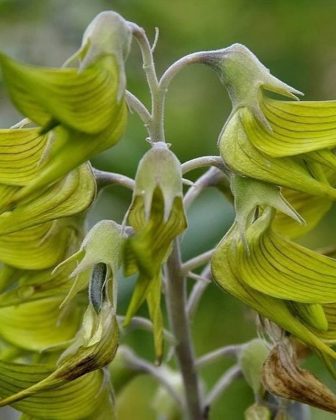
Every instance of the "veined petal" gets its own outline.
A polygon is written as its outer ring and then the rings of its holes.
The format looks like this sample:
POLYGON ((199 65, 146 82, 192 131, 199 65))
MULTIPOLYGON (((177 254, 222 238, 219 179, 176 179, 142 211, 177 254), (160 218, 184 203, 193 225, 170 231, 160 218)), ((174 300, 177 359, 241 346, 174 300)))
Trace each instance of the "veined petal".
POLYGON ((110 303, 105 302, 104 306, 99 314, 96 314, 93 308, 89 306, 84 316, 82 327, 79 331, 72 345, 63 353, 58 361, 57 367, 46 377, 39 381, 32 384, 0 401, 0 406, 11 404, 34 395, 43 391, 59 387, 82 376, 87 377, 87 374, 103 367, 110 363, 114 356, 118 345, 118 328, 116 318, 110 303))
POLYGON ((109 148, 119 141, 126 127, 127 117, 127 111, 126 104, 122 102, 117 118, 108 128, 97 135, 87 134, 62 127, 58 127, 55 131, 55 138, 43 163, 40 167, 37 175, 32 181, 17 192, 9 199, 5 201, 7 205, 13 205, 31 195, 64 176, 69 172, 86 161, 90 159, 95 155, 109 148))
POLYGON ((232 174, 231 177, 231 188, 234 198, 234 202, 236 214, 236 222, 241 232, 242 237, 244 237, 246 229, 251 222, 258 208, 268 206, 276 209, 280 212, 293 220, 298 224, 303 224, 304 220, 298 212, 291 206, 290 202, 285 199, 281 193, 280 188, 274 185, 246 177, 242 177, 238 175, 232 174))
POLYGON ((255 289, 251 288, 240 276, 238 269, 240 263, 237 257, 236 249, 234 245, 239 241, 239 233, 235 224, 218 246, 212 258, 211 264, 213 276, 216 283, 222 288, 255 310, 263 316, 273 321, 285 330, 297 337, 308 345, 313 347, 330 356, 334 359, 336 358, 336 353, 296 317, 293 314, 285 301, 270 296, 259 292, 255 289))
POLYGON ((18 268, 32 270, 41 270, 49 268, 55 265, 78 245, 78 241, 82 234, 82 218, 76 219, 70 217, 48 222, 6 235, 0 236, 0 261, 18 268))
POLYGON ((234 114, 224 128, 220 138, 219 146, 221 155, 225 163, 235 172, 241 175, 257 179, 310 194, 325 197, 332 199, 336 199, 336 190, 329 185, 314 178, 309 172, 302 161, 289 157, 275 158, 269 157, 256 149, 250 142, 241 123, 241 114, 244 112, 242 107, 234 114))
POLYGON ((174 238, 180 234, 185 229, 186 225, 182 204, 182 199, 179 197, 175 198, 169 218, 166 222, 163 221, 164 213, 164 204, 161 190, 158 188, 154 191, 150 218, 146 223, 144 213, 144 203, 142 197, 136 197, 131 208, 129 215, 129 219, 130 225, 134 227, 137 232, 126 241, 124 252, 124 262, 126 275, 132 275, 136 269, 141 275, 138 280, 142 285, 132 299, 127 314, 127 318, 129 321, 144 300, 151 281, 159 276, 161 266, 168 255, 171 244, 174 238), (138 293, 141 288, 142 292, 138 293))
POLYGON ((39 170, 39 165, 48 141, 48 135, 40 135, 40 128, 24 128, 20 129, 0 129, 0 183, 8 185, 22 186, 25 185, 35 177, 39 170))
POLYGON ((124 94, 126 83, 125 68, 125 63, 131 46, 132 34, 130 26, 128 22, 124 20, 122 16, 112 11, 104 11, 96 16, 87 28, 83 36, 81 51, 82 49, 80 64, 80 68, 85 68, 90 64, 96 61, 99 57, 107 55, 112 55, 115 59, 118 66, 119 74, 118 100, 124 94))
POLYGON ((1 53, 0 62, 5 82, 14 103, 19 110, 32 121, 41 126, 54 126, 60 123, 87 134, 96 134, 107 128, 115 118, 122 103, 117 101, 117 93, 119 80, 118 69, 115 59, 112 55, 101 57, 94 63, 81 71, 73 68, 44 68, 26 65, 15 61, 1 53))
POLYGON ((157 361, 161 361, 163 344, 162 341, 162 330, 163 326, 160 305, 161 267, 170 252, 172 242, 186 227, 186 220, 183 207, 182 197, 179 195, 175 196, 170 208, 167 220, 165 218, 167 202, 166 203, 164 193, 158 185, 154 190, 151 199, 151 205, 149 213, 149 218, 146 217, 146 204, 144 195, 136 195, 133 200, 129 214, 128 220, 130 224, 135 230, 135 234, 127 239, 124 249, 124 266, 126 276, 139 272, 139 276, 133 292, 131 300, 128 307, 124 324, 128 324, 145 299, 147 299, 150 317, 153 317, 154 331, 154 341, 157 361))
POLYGON ((286 199, 304 219, 306 223, 304 224, 299 224, 292 219, 288 218, 288 216, 281 212, 277 212, 272 223, 274 230, 290 238, 294 238, 303 235, 314 228, 330 209, 332 205, 332 201, 329 199, 311 195, 307 193, 295 191, 284 187, 281 192, 286 199))
MULTIPOLYGON (((65 420, 72 420, 76 418, 88 419, 92 418, 104 420, 100 416, 104 412, 113 418, 113 407, 111 395, 111 391, 107 384, 107 380, 103 371, 97 370, 72 381, 61 386, 57 387, 57 383, 46 383, 43 391, 34 393, 29 397, 21 401, 18 399, 10 404, 16 409, 24 412, 30 418, 34 418, 39 419, 48 417, 48 419, 57 420, 61 418, 65 420)), ((0 395, 4 400, 0 400, 0 404, 3 405, 7 397, 13 395, 19 395, 21 391, 43 381, 53 373, 53 367, 37 364, 28 365, 16 363, 12 363, 0 361, 0 371, 1 375, 0 384, 0 395)))
POLYGON ((322 304, 335 302, 336 290, 336 260, 317 253, 302 246, 283 238, 269 227, 270 214, 265 213, 256 222, 249 227, 246 233, 246 238, 249 245, 249 253, 237 243, 238 265, 237 270, 243 281, 256 290, 276 298, 297 302, 322 304))
POLYGON ((261 151, 272 157, 278 157, 291 156, 306 153, 323 149, 328 149, 336 147, 336 101, 314 102, 305 101, 293 102, 276 100, 264 97, 261 103, 261 109, 272 130, 266 130, 247 108, 242 112, 241 120, 247 135, 252 144, 261 151))
MULTIPOLYGON (((75 264, 60 268, 57 272, 57 274, 53 274, 51 269, 35 271, 21 270, 6 266, 0 270, 0 275, 4 276, 3 282, 6 282, 6 287, 3 287, 0 296, 0 308, 16 305, 22 303, 35 301, 51 297, 58 297, 63 299, 69 294, 73 287, 73 278, 69 277, 75 267, 75 264), (5 273, 9 268, 12 272, 5 273)), ((80 274, 80 279, 75 283, 79 283, 81 289, 87 286, 89 279, 89 272, 80 274)))
POLYGON ((0 309, 1 324, 0 327, 0 334, 4 339, 18 347, 32 351, 42 351, 47 348, 62 344, 73 338, 78 328, 80 319, 79 318, 81 310, 73 306, 66 316, 61 314, 59 308, 62 298, 57 297, 55 298, 50 298, 0 309))
POLYGON ((334 343, 336 342, 336 303, 331 303, 333 304, 327 304, 323 305, 323 310, 325 314, 328 324, 328 330, 326 331, 319 331, 319 335, 324 341, 334 343))
POLYGON ((294 302, 290 302, 289 305, 298 316, 308 325, 314 328, 315 330, 325 332, 329 330, 328 320, 325 313, 323 306, 319 304, 313 303, 315 304, 303 304, 294 302))
POLYGON ((50 268, 59 262, 64 256, 76 230, 71 225, 67 226, 61 221, 54 221, 42 224, 20 231, 6 235, 0 236, 0 260, 9 265, 19 268, 31 270, 36 270, 50 268))
POLYGON ((83 164, 80 168, 76 169, 71 172, 63 179, 32 199, 21 203, 11 211, 0 214, 0 235, 11 233, 53 220, 79 213, 86 209, 90 205, 94 198, 96 191, 96 183, 89 164, 83 164))
POLYGON ((161 284, 162 280, 159 278, 151 282, 146 298, 147 302, 150 319, 152 320, 153 326, 154 345, 156 358, 157 363, 160 364, 163 356, 163 343, 164 345, 163 336, 163 332, 164 324, 163 317, 161 309, 161 284))

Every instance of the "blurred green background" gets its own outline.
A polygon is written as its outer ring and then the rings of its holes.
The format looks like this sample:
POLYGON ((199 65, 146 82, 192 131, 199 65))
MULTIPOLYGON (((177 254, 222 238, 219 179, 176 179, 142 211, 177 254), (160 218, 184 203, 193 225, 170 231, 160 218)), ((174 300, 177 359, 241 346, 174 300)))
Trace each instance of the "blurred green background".
MULTIPOLYGON (((0 50, 12 56, 32 64, 59 66, 78 48, 83 31, 92 18, 102 10, 112 9, 145 28, 150 39, 154 39, 154 27, 160 28, 160 36, 155 55, 159 74, 178 57, 194 51, 223 48, 235 42, 243 43, 253 51, 275 76, 305 93, 305 99, 331 99, 336 97, 336 45, 336 2, 332 0, 313 1, 309 0, 174 0, 168 1, 146 0, 0 0, 0 50)), ((221 128, 230 111, 230 105, 225 90, 211 71, 201 66, 192 66, 181 73, 172 84, 168 95, 166 121, 167 138, 176 154, 183 161, 202 155, 217 154, 216 140, 221 128)), ((225 344, 240 343, 255 336, 254 315, 232 298, 223 294, 214 285, 207 290, 192 324, 196 353, 200 355, 225 344)), ((190 229, 183 239, 183 256, 187 258, 213 247, 224 234, 233 219, 232 208, 218 192, 209 190, 196 201, 190 212, 190 229)), ((127 133, 123 141, 110 152, 106 152, 94 160, 94 166, 134 176, 139 159, 148 148, 145 138, 146 132, 136 116, 131 114, 127 133)), ((156 419, 150 402, 155 392, 155 383, 147 378, 139 378, 124 392, 120 401, 120 420, 149 420, 156 419)), ((253 400, 252 393, 243 380, 238 380, 211 409, 211 420, 230 419, 242 419, 244 410, 253 400)), ((117 187, 112 187, 101 195, 90 215, 90 224, 102 218, 112 218, 120 222, 130 201, 130 193, 117 187)), ((128 88, 147 104, 149 99, 141 64, 139 50, 134 43, 127 66, 128 88)), ((311 247, 329 244, 335 239, 335 217, 332 211, 318 228, 304 240, 311 247)), ((7 128, 21 118, 12 107, 0 80, 0 125, 7 128)), ((134 332, 126 340, 142 355, 152 358, 151 340, 146 333, 134 332)), ((210 387, 233 361, 229 359, 208 368, 202 373, 206 387, 210 387)), ((121 294, 122 309, 127 305, 131 282, 129 282, 121 294)), ((336 418, 318 410, 313 410, 313 420, 336 418)), ((8 412, 0 412, 1 419, 10 419, 8 412)))

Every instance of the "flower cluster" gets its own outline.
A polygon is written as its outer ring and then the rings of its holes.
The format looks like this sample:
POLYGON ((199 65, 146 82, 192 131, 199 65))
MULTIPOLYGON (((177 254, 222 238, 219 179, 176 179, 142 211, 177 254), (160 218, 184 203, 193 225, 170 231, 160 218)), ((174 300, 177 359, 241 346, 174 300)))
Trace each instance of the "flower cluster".
POLYGON ((224 163, 231 171, 231 186, 234 196, 236 215, 234 224, 217 248, 212 260, 212 273, 217 284, 303 342, 323 355, 323 359, 336 358, 336 354, 331 346, 336 341, 336 333, 334 321, 336 306, 336 260, 296 244, 292 239, 312 229, 329 209, 336 196, 336 170, 334 149, 336 145, 336 101, 319 102, 289 101, 271 98, 266 95, 267 91, 297 99, 294 95, 299 93, 272 76, 269 72, 247 48, 240 45, 235 45, 217 53, 207 62, 220 74, 230 94, 233 105, 233 110, 219 137, 219 149, 224 163))
POLYGON ((1 320, 0 333, 2 346, 0 368, 2 379, 0 386, 1 406, 9 404, 35 418, 77 418, 79 409, 81 418, 107 418, 113 410, 111 391, 102 369, 113 359, 118 345, 118 328, 116 314, 115 272, 120 264, 119 257, 123 239, 122 228, 112 222, 102 222, 92 229, 78 252, 71 256, 79 247, 83 239, 86 212, 96 196, 96 181, 88 160, 96 154, 113 146, 120 138, 126 126, 127 110, 125 99, 125 84, 124 63, 130 46, 131 31, 127 22, 113 12, 104 12, 96 17, 84 34, 81 49, 61 68, 40 68, 19 63, 2 54, 0 60, 3 77, 12 100, 25 119, 13 128, 0 130, 0 212, 0 249, 1 273, 0 314, 1 320), (89 287, 89 305, 83 301, 80 292, 89 287), (44 392, 54 388, 52 395, 44 392))

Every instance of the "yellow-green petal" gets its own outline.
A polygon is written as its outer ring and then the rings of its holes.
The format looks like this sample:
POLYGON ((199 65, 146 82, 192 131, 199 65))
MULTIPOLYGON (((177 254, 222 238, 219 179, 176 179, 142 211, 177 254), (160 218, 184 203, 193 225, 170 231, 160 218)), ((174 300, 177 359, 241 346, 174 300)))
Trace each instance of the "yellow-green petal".
POLYGON ((105 56, 98 59, 95 63, 81 71, 74 68, 45 68, 32 66, 19 63, 1 53, 0 60, 4 81, 14 103, 21 113, 40 126, 54 126, 58 124, 62 124, 87 134, 96 134, 107 128, 115 118, 122 103, 117 101, 118 79, 118 67, 113 56, 105 56))
POLYGON ((307 193, 332 199, 336 199, 336 190, 327 183, 322 182, 314 178, 307 169, 305 163, 301 160, 290 157, 274 158, 269 157, 258 150, 251 144, 242 124, 242 113, 249 113, 250 111, 241 107, 231 118, 224 128, 220 138, 219 146, 221 155, 225 163, 235 172, 241 175, 246 176, 307 193))
POLYGON ((7 205, 14 205, 19 201, 34 194, 50 184, 66 175, 69 172, 91 158, 95 155, 109 148, 119 141, 126 127, 127 117, 127 111, 126 104, 122 103, 115 121, 103 131, 96 135, 92 135, 62 127, 55 128, 55 138, 44 160, 39 169, 39 173, 32 181, 17 192, 12 196, 7 205))
POLYGON ((216 283, 222 288, 255 310, 263 316, 273 321, 285 330, 297 337, 308 345, 320 350, 322 352, 327 354, 334 359, 336 358, 336 353, 298 319, 294 315, 290 310, 286 302, 282 300, 261 293, 247 285, 241 278, 237 269, 239 263, 234 245, 239 241, 239 233, 235 224, 218 246, 212 258, 211 264, 213 277, 216 283))
POLYGON ((237 269, 243 281, 256 290, 276 298, 297 302, 322 304, 335 302, 336 290, 336 260, 317 253, 282 237, 269 227, 270 215, 266 213, 247 229, 246 238, 249 245, 249 252, 245 250, 243 246, 237 244, 238 264, 237 269))
MULTIPOLYGON (((102 413, 106 415, 105 419, 109 418, 113 419, 113 406, 110 388, 106 383, 106 377, 104 371, 98 370, 58 387, 57 383, 51 384, 43 389, 27 398, 20 401, 12 402, 13 407, 25 413, 28 418, 58 420, 61 418, 65 420, 72 420, 75 418, 80 418, 84 420, 90 420, 94 418, 103 420, 102 413)), ((53 372, 53 368, 47 365, 35 364, 30 365, 0 361, 0 396, 4 399, 9 396, 14 395, 27 388, 28 388, 50 376, 53 372)), ((0 406, 5 404, 0 400, 0 406)))
POLYGON ((264 97, 261 101, 261 109, 272 130, 266 130, 262 125, 250 112, 244 111, 242 115, 242 122, 245 130, 252 144, 261 151, 273 157, 291 156, 306 153, 323 149, 330 149, 336 147, 336 101, 307 101, 293 102, 276 100, 264 97))
POLYGON ((293 190, 284 187, 281 192, 286 199, 304 219, 306 223, 301 225, 283 213, 277 212, 272 224, 273 228, 282 235, 290 238, 294 238, 303 235, 314 228, 331 208, 332 202, 330 199, 312 195, 306 193, 293 190))
POLYGON ((41 135, 39 128, 24 128, 20 129, 0 129, 0 184, 19 186, 25 185, 37 175, 43 154, 48 142, 48 135, 41 135))
POLYGON ((62 344, 73 338, 77 330, 79 323, 80 308, 71 307, 67 314, 61 314, 59 308, 62 298, 54 297, 33 302, 25 303, 0 309, 0 316, 1 320, 0 329, 0 336, 9 342, 20 348, 32 351, 41 351, 47 348, 62 344))
POLYGON ((79 168, 72 171, 63 179, 32 199, 21 203, 11 211, 6 211, 0 215, 0 235, 16 232, 42 223, 72 215, 77 214, 88 208, 95 196, 96 190, 96 183, 89 164, 83 164, 79 168))

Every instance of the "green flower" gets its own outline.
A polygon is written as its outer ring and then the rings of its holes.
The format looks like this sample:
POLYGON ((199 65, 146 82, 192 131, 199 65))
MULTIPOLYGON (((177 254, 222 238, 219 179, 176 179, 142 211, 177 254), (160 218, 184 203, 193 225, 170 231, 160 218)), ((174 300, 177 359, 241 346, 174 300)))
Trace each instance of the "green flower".
MULTIPOLYGON (((99 370, 95 375, 101 378, 102 373, 101 369, 112 361, 116 352, 118 345, 118 328, 115 314, 111 302, 106 298, 98 315, 90 305, 84 315, 81 328, 74 339, 72 344, 60 357, 55 368, 49 371, 47 375, 39 380, 37 375, 33 380, 29 378, 29 382, 23 387, 25 376, 24 367, 18 366, 20 383, 21 387, 2 400, 0 400, 0 406, 11 404, 12 405, 18 401, 27 398, 27 402, 34 394, 43 395, 43 392, 51 389, 56 390, 69 382, 75 381, 77 378, 88 377, 88 373, 99 370)), ((8 382, 12 384, 11 389, 15 388, 19 378, 10 376, 8 382)), ((51 335, 55 332, 49 325, 49 334, 51 335)), ((83 415, 81 407, 77 407, 77 410, 83 415)), ((6 365, 4 362, 0 368, 6 369, 6 365)), ((90 393, 92 399, 96 398, 96 395, 90 393)), ((50 398, 58 394, 53 392, 50 396, 50 398)), ((82 380, 77 383, 82 386, 82 380)), ((104 381, 100 383, 103 385, 104 381)))
POLYGON ((154 325, 154 336, 156 356, 159 361, 163 353, 162 327, 163 321, 160 307, 161 293, 161 268, 170 253, 172 241, 183 232, 187 225, 183 207, 182 178, 180 163, 165 143, 159 142, 153 144, 151 149, 144 156, 139 164, 135 180, 135 188, 132 202, 128 216, 129 225, 134 228, 135 234, 129 237, 124 247, 124 259, 125 275, 140 273, 127 311, 125 324, 128 323, 141 305, 146 299, 149 309, 149 313, 154 325))
POLYGON ((264 94, 268 91, 296 99, 295 94, 300 93, 272 76, 267 68, 245 47, 237 43, 227 49, 211 52, 205 62, 214 68, 227 88, 233 105, 233 110, 219 137, 220 152, 226 165, 235 173, 268 182, 312 195, 325 197, 334 200, 336 196, 336 190, 330 182, 328 169, 335 169, 336 159, 332 151, 336 144, 336 122, 332 121, 336 110, 336 101, 320 102, 293 102, 271 99, 264 94))
POLYGON ((219 245, 212 259, 212 270, 214 279, 218 285, 250 306, 263 316, 271 320, 310 346, 335 359, 336 354, 325 342, 324 338, 325 334, 335 338, 334 324, 329 324, 325 305, 330 305, 334 313, 336 286, 336 261, 305 248, 289 240, 284 238, 272 229, 272 221, 274 217, 274 210, 267 207, 246 230, 245 237, 248 247, 243 242, 236 222, 219 245))
POLYGON ((117 273, 121 264, 121 260, 122 250, 126 237, 121 226, 110 220, 102 220, 91 228, 87 234, 79 250, 72 255, 56 267, 53 273, 56 277, 61 276, 64 271, 69 273, 70 279, 75 279, 69 292, 63 303, 64 304, 70 300, 80 291, 88 286, 89 280, 89 276, 91 276, 89 295, 91 302, 97 313, 103 301, 104 290, 109 294, 109 298, 113 301, 113 305, 116 309, 117 297, 117 273))
POLYGON ((127 116, 126 102, 124 98, 125 88, 124 62, 128 53, 131 35, 128 23, 118 15, 112 12, 105 12, 95 18, 84 35, 82 48, 75 55, 78 60, 77 67, 45 68, 30 66, 18 63, 2 54, 0 60, 4 80, 13 101, 20 112, 41 128, 40 133, 49 133, 48 143, 43 152, 43 159, 40 163, 37 175, 26 185, 14 195, 8 204, 13 204, 60 178, 96 154, 111 147, 119 140, 125 129, 127 116))

